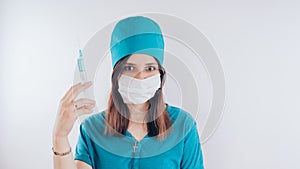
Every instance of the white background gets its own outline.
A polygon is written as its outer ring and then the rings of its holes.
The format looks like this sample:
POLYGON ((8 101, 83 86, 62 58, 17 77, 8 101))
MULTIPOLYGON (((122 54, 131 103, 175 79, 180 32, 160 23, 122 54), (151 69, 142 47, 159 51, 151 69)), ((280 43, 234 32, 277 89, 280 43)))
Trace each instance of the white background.
MULTIPOLYGON (((300 81, 299 77, 300 67, 300 53, 299 49, 300 39, 300 3, 296 1, 255 0, 251 1, 228 0, 224 1, 138 1, 63 1, 26 1, 0 0, 0 75, 1 81, 0 92, 0 169, 18 169, 22 168, 31 169, 39 168, 48 169, 53 168, 51 147, 52 128, 60 99, 72 84, 78 47, 76 39, 78 35, 83 43, 89 39, 94 33, 113 20, 125 15, 148 12, 159 12, 173 15, 184 19, 194 25, 205 34, 217 51, 224 70, 226 83, 226 106, 223 118, 219 127, 211 139, 202 147, 206 169, 294 169, 299 168, 300 136, 299 128, 300 110, 299 106, 300 96, 300 81)), ((79 121, 70 135, 70 144, 75 145, 79 121)))

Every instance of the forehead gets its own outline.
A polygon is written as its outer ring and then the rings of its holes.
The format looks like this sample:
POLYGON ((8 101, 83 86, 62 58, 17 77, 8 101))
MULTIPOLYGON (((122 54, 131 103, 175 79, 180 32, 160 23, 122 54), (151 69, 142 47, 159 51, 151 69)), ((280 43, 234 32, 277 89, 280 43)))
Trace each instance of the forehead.
POLYGON ((157 63, 155 59, 151 55, 143 54, 132 54, 127 61, 127 63, 142 64, 153 63, 157 63))

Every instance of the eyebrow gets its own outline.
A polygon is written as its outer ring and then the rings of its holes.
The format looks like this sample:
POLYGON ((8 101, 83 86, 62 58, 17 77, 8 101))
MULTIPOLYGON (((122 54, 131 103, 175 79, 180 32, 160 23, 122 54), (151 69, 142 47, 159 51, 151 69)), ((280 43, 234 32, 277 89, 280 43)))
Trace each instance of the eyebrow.
MULTIPOLYGON (((157 65, 159 64, 155 63, 151 62, 153 63, 147 63, 144 65, 157 65)), ((137 64, 131 63, 126 63, 126 65, 135 65, 137 64)))

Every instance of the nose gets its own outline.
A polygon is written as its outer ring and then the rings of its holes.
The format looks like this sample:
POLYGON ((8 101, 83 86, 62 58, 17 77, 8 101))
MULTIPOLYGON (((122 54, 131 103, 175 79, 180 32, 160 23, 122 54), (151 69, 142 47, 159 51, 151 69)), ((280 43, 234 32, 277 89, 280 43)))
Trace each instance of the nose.
POLYGON ((146 78, 146 73, 143 71, 139 71, 134 77, 141 80, 146 78))

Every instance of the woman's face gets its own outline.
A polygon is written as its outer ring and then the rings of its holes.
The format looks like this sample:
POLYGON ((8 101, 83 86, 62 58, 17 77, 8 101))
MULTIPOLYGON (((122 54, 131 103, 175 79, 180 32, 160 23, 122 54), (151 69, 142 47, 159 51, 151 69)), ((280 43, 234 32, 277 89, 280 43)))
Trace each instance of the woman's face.
POLYGON ((139 79, 144 79, 152 76, 159 73, 159 69, 158 64, 154 58, 154 57, 151 56, 146 54, 132 54, 125 65, 122 74, 123 74, 139 79))

